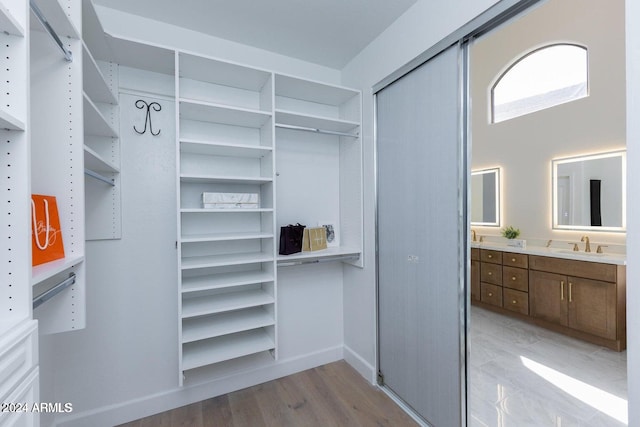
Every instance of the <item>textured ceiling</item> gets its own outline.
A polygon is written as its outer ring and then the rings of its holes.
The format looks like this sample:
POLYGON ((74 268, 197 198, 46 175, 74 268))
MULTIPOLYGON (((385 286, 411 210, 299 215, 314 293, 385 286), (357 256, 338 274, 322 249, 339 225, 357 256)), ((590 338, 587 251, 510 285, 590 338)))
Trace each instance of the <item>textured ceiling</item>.
POLYGON ((95 4, 183 27, 214 36, 334 68, 340 69, 381 33, 396 19, 418 0, 179 0, 94 0, 95 4))

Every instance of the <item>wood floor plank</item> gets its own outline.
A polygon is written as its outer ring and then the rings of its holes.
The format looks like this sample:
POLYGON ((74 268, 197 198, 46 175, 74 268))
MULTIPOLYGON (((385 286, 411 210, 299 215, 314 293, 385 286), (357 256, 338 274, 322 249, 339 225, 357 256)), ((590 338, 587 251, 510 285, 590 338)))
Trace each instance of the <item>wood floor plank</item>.
POLYGON ((262 384, 149 417, 120 426, 125 427, 173 427, 177 426, 202 427, 341 427, 347 426, 378 427, 414 427, 418 424, 396 405, 387 395, 369 383, 344 361, 339 361, 262 384))

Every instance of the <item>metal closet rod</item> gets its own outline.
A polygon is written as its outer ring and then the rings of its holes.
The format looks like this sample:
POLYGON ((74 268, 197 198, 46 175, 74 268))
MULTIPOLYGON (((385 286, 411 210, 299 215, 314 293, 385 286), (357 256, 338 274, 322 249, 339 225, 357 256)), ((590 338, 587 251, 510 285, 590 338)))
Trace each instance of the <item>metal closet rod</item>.
POLYGON ((37 19, 42 24, 45 29, 51 36, 62 51, 66 60, 69 62, 73 61, 72 53, 70 50, 66 49, 63 43, 42 12, 37 5, 34 0, 30 0, 30 7, 37 19))
POLYGON ((76 276, 75 273, 70 273, 69 277, 56 285, 50 289, 43 293, 33 299, 33 309, 38 307, 62 291, 75 283, 76 276))
POLYGON ((108 184, 112 186, 115 186, 113 179, 108 178, 93 171, 89 169, 85 169, 84 172, 87 175, 93 178, 108 184))
POLYGON ((334 131, 308 127, 296 126, 292 125, 280 124, 276 123, 276 127, 287 129, 305 131, 323 134, 335 135, 340 136, 355 138, 360 138, 358 133, 353 134, 351 133, 334 131))

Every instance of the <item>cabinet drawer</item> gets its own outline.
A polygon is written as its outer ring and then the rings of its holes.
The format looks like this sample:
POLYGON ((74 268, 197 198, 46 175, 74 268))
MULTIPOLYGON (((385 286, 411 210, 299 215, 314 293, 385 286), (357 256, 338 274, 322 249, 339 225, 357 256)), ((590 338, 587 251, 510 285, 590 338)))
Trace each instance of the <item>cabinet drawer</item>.
POLYGON ((498 285, 502 285, 502 267, 501 265, 486 263, 483 262, 480 269, 481 273, 480 278, 481 276, 481 281, 498 285))
POLYGON ((33 321, 29 321, 17 326, 15 330, 8 333, 0 341, 0 399, 4 399, 13 387, 38 363, 37 344, 37 322, 33 321))
POLYGON ((529 257, 530 269, 560 274, 609 282, 617 282, 617 265, 593 262, 572 260, 532 255, 529 257))
POLYGON ((483 248, 480 252, 480 257, 481 261, 485 262, 498 264, 502 264, 502 255, 503 255, 501 251, 496 251, 484 249, 483 248))
POLYGON ((516 267, 523 268, 528 268, 528 255, 524 254, 514 253, 509 253, 507 252, 503 254, 503 265, 516 267))
POLYGON ((500 307, 502 307, 502 287, 496 285, 485 283, 481 283, 481 300, 482 302, 500 307))
POLYGON ((503 288, 503 306, 505 309, 527 315, 529 314, 529 308, 528 293, 506 288, 503 288))
POLYGON ((503 266, 502 286, 514 289, 525 292, 528 292, 528 270, 520 268, 509 267, 507 266, 503 266))

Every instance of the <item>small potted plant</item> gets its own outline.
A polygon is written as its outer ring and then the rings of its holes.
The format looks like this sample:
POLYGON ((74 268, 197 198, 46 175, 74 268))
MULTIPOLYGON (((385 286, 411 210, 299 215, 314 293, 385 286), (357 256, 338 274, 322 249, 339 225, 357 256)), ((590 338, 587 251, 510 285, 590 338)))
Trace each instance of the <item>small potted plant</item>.
POLYGON ((509 246, 524 248, 526 245, 526 241, 522 239, 516 239, 520 234, 520 230, 512 226, 507 226, 501 230, 502 232, 502 236, 508 239, 507 244, 509 246))

